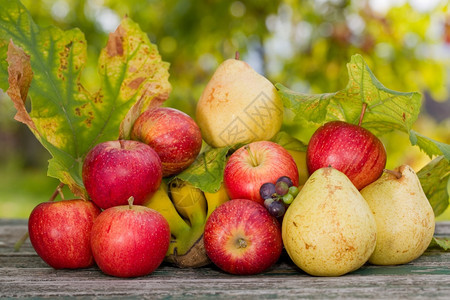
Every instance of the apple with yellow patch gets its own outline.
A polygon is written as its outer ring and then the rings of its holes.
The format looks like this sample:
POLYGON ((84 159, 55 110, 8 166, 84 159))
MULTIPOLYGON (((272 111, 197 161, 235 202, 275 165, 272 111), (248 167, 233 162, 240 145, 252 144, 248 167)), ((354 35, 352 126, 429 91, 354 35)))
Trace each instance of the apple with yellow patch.
POLYGON ((214 210, 206 222, 204 234, 204 244, 206 252, 211 261, 224 271, 232 274, 243 275, 258 274, 270 268, 279 258, 283 249, 280 226, 276 219, 270 215, 266 208, 257 202, 246 199, 237 199, 226 202, 214 210))
POLYGON ((193 119, 185 113, 177 109, 166 107, 161 107, 147 110, 138 117, 133 126, 131 134, 131 138, 147 144, 153 148, 161 159, 163 177, 174 175, 179 173, 187 168, 193 163, 200 151, 202 146, 202 136, 199 128, 193 119))

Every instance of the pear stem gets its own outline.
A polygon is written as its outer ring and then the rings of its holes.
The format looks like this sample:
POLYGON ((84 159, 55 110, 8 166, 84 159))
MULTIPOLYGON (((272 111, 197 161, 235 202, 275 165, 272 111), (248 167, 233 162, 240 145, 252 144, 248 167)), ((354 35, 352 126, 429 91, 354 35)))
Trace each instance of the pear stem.
POLYGON ((361 126, 364 115, 367 108, 367 103, 363 103, 362 109, 359 120, 358 126, 361 126))
POLYGON ((257 167, 259 165, 257 160, 254 156, 249 146, 247 146, 249 145, 245 146, 245 148, 248 152, 251 160, 252 162, 253 167, 257 167))
POLYGON ((239 51, 236 51, 235 54, 235 60, 240 60, 240 56, 239 51))
POLYGON ((130 196, 128 200, 129 208, 130 209, 132 209, 134 200, 134 198, 132 195, 131 198, 130 196))
POLYGON ((382 170, 386 173, 390 174, 394 176, 398 179, 400 179, 402 177, 402 173, 398 171, 386 169, 382 170))

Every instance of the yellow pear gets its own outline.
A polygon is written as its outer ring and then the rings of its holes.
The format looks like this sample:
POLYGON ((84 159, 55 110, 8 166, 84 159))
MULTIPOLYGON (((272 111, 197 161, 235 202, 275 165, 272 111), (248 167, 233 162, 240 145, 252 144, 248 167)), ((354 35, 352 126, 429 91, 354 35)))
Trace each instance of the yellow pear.
POLYGON ((347 177, 339 171, 329 167, 316 170, 308 179, 298 195, 287 210, 282 223, 282 238, 288 254, 295 264, 304 271, 314 276, 339 276, 360 268, 368 259, 374 250, 376 242, 376 223, 368 205, 359 192, 347 177))
POLYGON ((362 189, 361 193, 366 200, 372 211, 375 217, 377 228, 377 242, 374 252, 368 262, 379 265, 394 265, 407 263, 419 257, 427 248, 430 243, 434 233, 435 223, 435 217, 431 206, 423 191, 417 175, 411 167, 407 165, 402 165, 392 172, 386 172, 376 181, 362 189))
POLYGON ((281 128, 283 117, 283 104, 273 84, 263 76, 259 74, 245 62, 237 59, 228 59, 219 66, 205 88, 197 104, 196 113, 196 120, 201 130, 203 139, 210 145, 214 147, 221 147, 262 140, 270 140, 281 128))

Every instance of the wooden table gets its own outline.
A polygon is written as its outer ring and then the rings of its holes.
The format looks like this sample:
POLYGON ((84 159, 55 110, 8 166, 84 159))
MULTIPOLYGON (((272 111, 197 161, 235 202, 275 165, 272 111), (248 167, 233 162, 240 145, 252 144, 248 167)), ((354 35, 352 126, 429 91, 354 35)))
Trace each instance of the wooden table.
MULTIPOLYGON (((0 297, 74 297, 82 299, 91 298, 148 298, 152 299, 191 298, 199 299, 206 298, 224 298, 228 299, 232 297, 257 299, 278 298, 309 298, 345 298, 428 299, 450 299, 450 253, 436 250, 429 250, 417 260, 406 265, 385 267, 366 265, 357 271, 344 276, 327 278, 310 276, 301 271, 289 260, 285 253, 278 263, 266 273, 253 276, 236 276, 227 274, 212 266, 195 269, 181 269, 164 264, 149 276, 131 279, 116 278, 105 275, 96 267, 79 270, 55 270, 47 266, 36 254, 28 240, 19 252, 14 252, 13 245, 26 231, 26 220, 0 220, 0 297)), ((450 221, 437 224, 436 235, 450 236, 450 221)))

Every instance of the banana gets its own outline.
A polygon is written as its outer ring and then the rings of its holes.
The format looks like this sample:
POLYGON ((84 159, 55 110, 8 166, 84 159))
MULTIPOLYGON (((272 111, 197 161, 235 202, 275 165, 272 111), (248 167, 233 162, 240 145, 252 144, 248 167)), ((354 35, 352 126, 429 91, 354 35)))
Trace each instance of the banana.
POLYGON ((206 217, 206 200, 204 195, 201 190, 195 187, 191 184, 185 181, 178 179, 174 179, 170 184, 170 194, 175 207, 179 213, 190 221, 191 227, 194 227, 198 225, 204 224, 206 217))
POLYGON ((226 191, 224 184, 222 183, 218 191, 217 191, 213 193, 204 192, 204 195, 206 199, 208 206, 207 219, 213 211, 219 206, 229 200, 229 197, 226 191))
POLYGON ((155 193, 144 205, 159 212, 165 217, 169 224, 172 236, 169 248, 165 260, 180 267, 199 267, 207 264, 210 262, 204 250, 203 241, 203 237, 204 229, 207 218, 215 208, 229 199, 223 184, 217 192, 211 193, 203 192, 188 182, 178 179, 174 179, 168 186, 164 181, 155 193))
POLYGON ((163 215, 168 222, 172 235, 176 236, 180 236, 190 231, 190 227, 183 218, 179 215, 167 193, 168 189, 166 182, 162 182, 160 186, 153 196, 148 200, 144 204, 144 205, 157 211, 163 215))
POLYGON ((302 151, 294 150, 288 150, 290 149, 286 150, 290 153, 294 160, 297 166, 299 175, 299 185, 303 185, 309 177, 309 175, 306 162, 306 152, 302 151))

